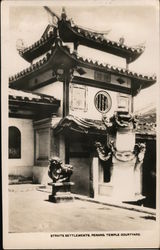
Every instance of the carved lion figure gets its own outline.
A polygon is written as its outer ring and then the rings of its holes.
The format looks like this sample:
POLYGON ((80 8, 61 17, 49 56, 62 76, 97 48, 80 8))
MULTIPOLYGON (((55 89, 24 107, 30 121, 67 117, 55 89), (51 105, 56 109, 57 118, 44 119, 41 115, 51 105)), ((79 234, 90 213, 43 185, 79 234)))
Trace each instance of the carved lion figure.
POLYGON ((57 182, 69 182, 70 180, 70 176, 72 175, 73 171, 73 167, 70 165, 63 165, 62 161, 57 157, 52 157, 49 161, 49 169, 48 174, 51 179, 52 179, 54 183, 57 182))

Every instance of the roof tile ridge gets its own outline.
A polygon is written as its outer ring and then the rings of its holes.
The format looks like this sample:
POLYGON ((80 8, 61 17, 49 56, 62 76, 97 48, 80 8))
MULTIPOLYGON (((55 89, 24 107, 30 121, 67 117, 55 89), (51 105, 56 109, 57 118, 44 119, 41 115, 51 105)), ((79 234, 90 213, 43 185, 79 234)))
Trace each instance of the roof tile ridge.
POLYGON ((35 71, 36 70, 37 70, 47 62, 50 58, 54 51, 57 46, 60 48, 60 47, 64 47, 63 48, 68 50, 69 53, 70 51, 69 47, 65 44, 63 42, 59 37, 56 37, 55 42, 52 46, 50 50, 46 53, 45 53, 43 58, 33 64, 32 64, 28 67, 9 77, 9 82, 15 81, 16 80, 27 75, 27 74, 31 74, 30 73, 35 71))
POLYGON ((23 77, 25 75, 29 74, 33 71, 37 70, 47 62, 52 54, 56 46, 57 47, 58 47, 68 54, 68 52, 70 56, 74 57, 73 59, 79 60, 85 63, 90 63, 97 66, 117 72, 118 70, 118 73, 125 73, 129 76, 134 76, 140 78, 144 78, 147 80, 156 80, 157 78, 155 74, 154 74, 151 76, 146 75, 139 73, 134 72, 124 68, 112 65, 109 64, 104 62, 102 63, 97 60, 83 56, 79 55, 76 51, 71 52, 70 48, 62 41, 60 37, 55 38, 55 42, 51 49, 47 52, 43 58, 34 64, 27 68, 21 71, 15 75, 10 77, 9 78, 9 82, 11 82, 18 79, 19 78, 23 77))
POLYGON ((48 35, 47 33, 44 37, 42 37, 32 44, 26 47, 22 50, 19 51, 19 54, 22 55, 28 51, 31 50, 35 49, 44 44, 51 38, 53 38, 55 34, 54 31, 50 31, 48 35))
POLYGON ((88 31, 79 26, 75 24, 73 24, 73 22, 69 19, 65 20, 70 24, 71 28, 76 29, 76 30, 78 33, 82 33, 85 37, 88 35, 90 35, 91 38, 95 40, 99 39, 101 41, 99 42, 104 42, 109 44, 110 42, 113 45, 117 45, 117 46, 122 48, 123 49, 131 50, 132 52, 137 51, 139 53, 143 53, 145 49, 145 45, 142 46, 142 44, 133 46, 129 46, 126 44, 122 43, 122 44, 118 41, 116 41, 106 38, 102 35, 98 34, 100 35, 95 35, 93 31, 89 31, 88 29, 88 31), (84 32, 81 32, 82 31, 84 32))
POLYGON ((9 82, 11 82, 17 80, 17 79, 22 77, 28 74, 29 74, 34 71, 37 70, 47 62, 52 54, 52 49, 48 51, 44 56, 44 57, 35 63, 30 65, 30 66, 24 69, 13 75, 9 77, 9 82))
POLYGON ((106 62, 104 62, 102 63, 97 60, 93 59, 83 56, 80 55, 76 52, 75 54, 74 51, 70 54, 74 54, 78 60, 82 60, 80 61, 91 63, 97 66, 100 66, 107 69, 110 69, 117 72, 118 71, 120 73, 127 73, 127 75, 132 75, 139 78, 146 78, 148 80, 156 80, 157 78, 155 73, 154 72, 151 76, 144 74, 135 72, 125 68, 109 64, 106 62))
MULTIPOLYGON (((58 99, 53 96, 48 95, 40 93, 34 92, 23 90, 16 89, 10 88, 8 88, 12 91, 9 91, 9 96, 11 96, 15 98, 19 96, 20 95, 16 94, 16 92, 19 93, 17 92, 21 93, 22 92, 26 94, 26 95, 28 94, 31 96, 26 96, 26 98, 30 99, 28 100, 33 99, 40 99, 45 100, 50 102, 55 101, 59 101, 59 99, 58 99)), ((20 97, 22 97, 21 95, 20 97)), ((23 98, 25 98, 24 96, 23 98)))

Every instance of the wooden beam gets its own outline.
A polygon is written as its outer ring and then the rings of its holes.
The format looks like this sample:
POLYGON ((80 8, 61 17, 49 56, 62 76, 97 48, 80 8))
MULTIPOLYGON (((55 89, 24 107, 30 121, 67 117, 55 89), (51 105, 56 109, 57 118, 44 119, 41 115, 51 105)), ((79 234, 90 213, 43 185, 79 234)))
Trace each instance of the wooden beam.
POLYGON ((64 76, 63 87, 63 117, 67 116, 69 113, 69 85, 70 79, 69 70, 65 70, 64 76))
POLYGON ((80 77, 78 76, 74 76, 73 80, 72 78, 72 83, 74 83, 88 86, 100 88, 107 90, 111 90, 111 91, 123 93, 127 94, 131 94, 131 89, 123 86, 116 85, 111 83, 103 82, 87 78, 80 77))
POLYGON ((9 117, 12 118, 16 118, 29 119, 34 119, 35 116, 32 114, 19 114, 11 112, 10 114, 9 112, 9 117))

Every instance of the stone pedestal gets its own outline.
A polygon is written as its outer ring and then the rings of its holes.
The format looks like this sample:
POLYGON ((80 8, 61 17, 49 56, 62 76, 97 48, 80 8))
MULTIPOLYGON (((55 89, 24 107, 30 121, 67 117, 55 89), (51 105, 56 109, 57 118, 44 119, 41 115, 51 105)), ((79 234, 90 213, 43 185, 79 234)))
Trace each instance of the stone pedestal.
POLYGON ((53 194, 49 195, 49 201, 56 203, 66 202, 70 202, 74 200, 74 196, 71 193, 71 186, 75 185, 74 184, 73 182, 58 182, 60 183, 56 182, 58 183, 48 183, 48 185, 52 186, 52 193, 53 194))
POLYGON ((111 182, 112 186, 113 186, 112 197, 118 200, 126 202, 124 201, 135 201, 135 202, 139 200, 144 199, 144 195, 143 197, 141 191, 142 190, 142 186, 141 173, 142 163, 139 164, 139 172, 135 167, 136 161, 136 157, 131 160, 132 161, 127 162, 123 162, 119 161, 114 157, 113 158, 113 166, 111 182))

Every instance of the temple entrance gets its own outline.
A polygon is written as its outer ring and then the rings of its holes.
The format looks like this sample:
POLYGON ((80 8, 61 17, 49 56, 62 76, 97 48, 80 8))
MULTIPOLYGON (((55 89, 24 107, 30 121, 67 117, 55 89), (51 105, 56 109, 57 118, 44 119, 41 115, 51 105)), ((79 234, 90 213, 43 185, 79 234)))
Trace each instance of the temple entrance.
POLYGON ((112 190, 111 180, 112 170, 112 166, 111 161, 105 162, 104 162, 100 160, 98 160, 98 195, 103 196, 109 196, 111 194, 112 190))
POLYGON ((71 179, 75 184, 72 189, 72 192, 75 193, 82 195, 90 196, 90 175, 91 161, 90 142, 88 137, 82 134, 78 133, 70 133, 70 139, 69 137, 70 142, 69 151, 69 162, 73 167, 73 174, 71 178, 71 179))

